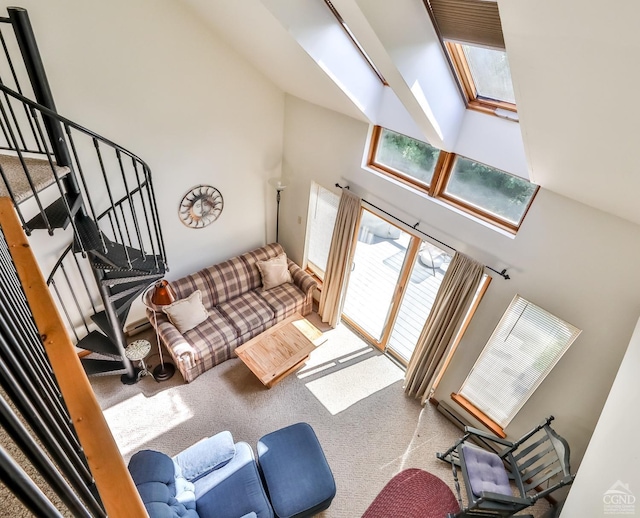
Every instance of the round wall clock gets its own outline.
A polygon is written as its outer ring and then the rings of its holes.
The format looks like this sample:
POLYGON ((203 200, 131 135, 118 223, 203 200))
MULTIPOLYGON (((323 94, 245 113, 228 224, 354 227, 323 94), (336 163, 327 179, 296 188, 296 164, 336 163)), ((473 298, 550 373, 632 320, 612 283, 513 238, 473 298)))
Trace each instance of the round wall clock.
POLYGON ((191 228, 202 228, 212 223, 219 217, 223 209, 223 198, 220 192, 216 188, 206 185, 200 185, 193 188, 186 193, 181 202, 179 208, 179 216, 182 222, 187 226, 191 228))

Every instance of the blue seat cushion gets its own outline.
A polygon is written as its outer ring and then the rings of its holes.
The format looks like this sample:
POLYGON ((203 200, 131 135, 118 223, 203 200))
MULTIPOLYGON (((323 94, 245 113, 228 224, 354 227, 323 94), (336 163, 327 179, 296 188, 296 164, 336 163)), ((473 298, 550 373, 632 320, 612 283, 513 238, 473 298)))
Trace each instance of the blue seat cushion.
POLYGON ((263 487, 258 469, 252 449, 247 443, 239 442, 235 444, 236 454, 224 467, 210 472, 207 476, 199 479, 194 483, 196 496, 196 510, 201 517, 230 518, 238 518, 255 511, 257 518, 273 518, 273 512, 266 493, 263 487))
POLYGON ((480 497, 482 492, 492 492, 512 496, 512 491, 510 486, 506 469, 500 457, 494 453, 472 446, 466 444, 461 447, 461 452, 466 468, 468 477, 468 481, 473 493, 476 497, 480 497))
POLYGON ((259 462, 275 513, 281 518, 298 518, 311 516, 329 507, 336 492, 335 481, 320 444, 311 426, 306 423, 298 423, 266 435, 260 439, 257 446, 259 462))

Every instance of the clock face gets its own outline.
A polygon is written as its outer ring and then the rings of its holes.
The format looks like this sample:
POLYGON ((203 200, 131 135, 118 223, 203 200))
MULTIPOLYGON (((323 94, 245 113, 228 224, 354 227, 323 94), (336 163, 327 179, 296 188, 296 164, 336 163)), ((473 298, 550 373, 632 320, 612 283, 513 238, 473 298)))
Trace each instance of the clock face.
POLYGON ((223 199, 221 193, 214 187, 205 185, 201 185, 191 189, 183 198, 180 204, 179 211, 179 216, 182 222, 187 226, 193 228, 202 228, 217 220, 223 209, 223 199))

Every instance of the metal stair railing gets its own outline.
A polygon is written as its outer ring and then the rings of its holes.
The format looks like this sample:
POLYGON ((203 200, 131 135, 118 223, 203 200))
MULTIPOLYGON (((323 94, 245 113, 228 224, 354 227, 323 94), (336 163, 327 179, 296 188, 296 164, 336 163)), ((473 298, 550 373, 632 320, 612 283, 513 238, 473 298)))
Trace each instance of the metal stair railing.
POLYGON ((0 396, 0 425, 24 454, 24 459, 13 451, 9 454, 0 446, 0 480, 36 516, 121 517, 148 517, 147 512, 115 442, 56 308, 34 256, 9 200, 3 197, 0 201, 0 308, 0 383, 4 393, 0 396))
MULTIPOLYGON (((44 154, 63 202, 59 208, 65 213, 74 229, 80 251, 84 254, 95 248, 102 248, 104 254, 108 253, 107 243, 105 239, 123 246, 128 268, 133 268, 132 248, 139 250, 138 265, 151 259, 155 270, 166 268, 166 251, 160 226, 150 169, 148 165, 136 155, 123 147, 0 84, 0 121, 4 123, 10 140, 9 144, 20 162, 22 171, 32 188, 35 204, 46 229, 52 234, 54 230, 41 192, 37 192, 27 165, 25 153, 21 150, 7 102, 20 103, 30 111, 37 134, 44 144, 44 154), (80 193, 88 211, 87 217, 93 224, 92 231, 78 227, 65 187, 56 172, 56 161, 52 154, 49 136, 43 129, 44 117, 57 121, 64 129, 64 144, 71 150, 70 173, 80 178, 80 193), (99 222, 107 217, 108 226, 99 222), (90 169, 100 173, 88 175, 90 169)), ((0 175, 7 186, 9 196, 13 201, 24 229, 28 236, 34 229, 25 216, 5 171, 0 166, 0 175)), ((145 271, 150 266, 145 264, 145 271)))

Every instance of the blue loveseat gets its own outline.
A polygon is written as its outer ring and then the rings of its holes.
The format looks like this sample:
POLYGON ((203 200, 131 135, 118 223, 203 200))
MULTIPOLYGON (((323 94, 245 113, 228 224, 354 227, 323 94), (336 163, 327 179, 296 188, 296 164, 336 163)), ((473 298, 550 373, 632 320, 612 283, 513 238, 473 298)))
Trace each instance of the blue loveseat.
POLYGON ((151 450, 143 450, 132 456, 129 465, 129 470, 151 518, 274 518, 274 512, 264 489, 252 449, 246 442, 234 443, 230 432, 222 432, 214 436, 200 441, 172 458, 162 453, 151 450))

